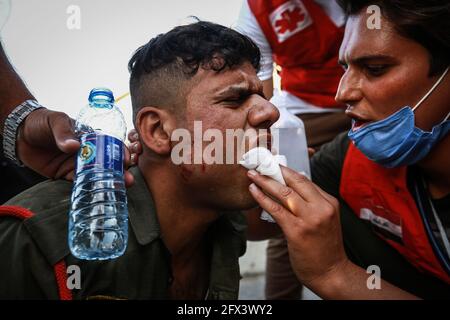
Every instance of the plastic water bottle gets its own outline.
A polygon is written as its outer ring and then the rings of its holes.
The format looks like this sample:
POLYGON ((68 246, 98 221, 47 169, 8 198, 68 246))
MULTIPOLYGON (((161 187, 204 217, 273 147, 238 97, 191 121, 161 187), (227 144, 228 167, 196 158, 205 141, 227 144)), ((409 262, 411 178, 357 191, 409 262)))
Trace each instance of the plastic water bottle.
POLYGON ((121 256, 126 249, 128 237, 128 214, 126 192, 123 174, 124 141, 126 134, 126 124, 122 113, 114 103, 114 97, 110 89, 96 88, 90 92, 88 105, 81 110, 76 121, 76 132, 82 144, 77 156, 75 176, 71 199, 71 207, 69 215, 69 229, 68 238, 71 254, 80 259, 91 260, 100 260, 111 259, 121 256))
MULTIPOLYGON (((309 157, 306 136, 303 121, 289 112, 285 107, 279 108, 280 118, 271 127, 271 132, 273 139, 273 148, 281 155, 285 157, 287 166, 292 169, 307 176, 310 180, 311 177, 309 157)), ((271 217, 269 213, 263 210, 260 218, 266 221, 275 223, 275 220, 271 217)))
POLYGON ((285 108, 279 108, 280 116, 279 120, 272 125, 271 130, 272 136, 274 137, 274 141, 278 143, 278 146, 275 142, 274 148, 277 149, 278 153, 285 156, 287 160, 287 166, 292 169, 305 175, 309 178, 311 178, 310 167, 310 162, 308 152, 307 141, 303 121, 299 118, 291 113, 285 108))

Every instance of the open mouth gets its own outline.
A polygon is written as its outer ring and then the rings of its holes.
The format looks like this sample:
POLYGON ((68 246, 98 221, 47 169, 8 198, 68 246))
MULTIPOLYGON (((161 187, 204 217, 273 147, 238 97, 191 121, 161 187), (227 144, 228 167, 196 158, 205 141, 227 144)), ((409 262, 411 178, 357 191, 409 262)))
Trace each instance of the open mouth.
POLYGON ((355 113, 347 111, 346 113, 347 115, 348 116, 353 119, 352 130, 352 131, 356 131, 371 123, 373 121, 362 117, 359 115, 355 113))
POLYGON ((353 107, 349 106, 345 112, 347 116, 348 116, 353 120, 352 129, 350 130, 355 131, 356 131, 371 123, 373 121, 363 117, 360 114, 353 111, 353 107))
POLYGON ((366 125, 370 123, 372 121, 364 120, 354 119, 354 122, 352 128, 353 131, 356 131, 362 128, 366 125))

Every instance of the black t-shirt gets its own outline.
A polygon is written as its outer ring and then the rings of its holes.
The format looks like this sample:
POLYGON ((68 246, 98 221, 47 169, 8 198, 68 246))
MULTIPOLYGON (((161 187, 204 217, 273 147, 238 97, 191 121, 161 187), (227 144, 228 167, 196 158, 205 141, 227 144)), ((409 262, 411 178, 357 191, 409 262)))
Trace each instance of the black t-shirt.
POLYGON ((445 229, 447 235, 450 239, 450 194, 440 199, 435 199, 433 200, 433 204, 442 223, 445 229))
MULTIPOLYGON (((442 198, 432 200, 433 205, 435 209, 439 219, 440 220, 446 234, 447 239, 450 239, 450 194, 442 198)), ((433 234, 437 240, 439 245, 441 249, 441 252, 446 253, 445 245, 435 219, 432 214, 429 219, 433 234)), ((450 256, 447 256, 448 260, 450 260, 450 256)))
POLYGON ((440 199, 432 199, 427 189, 428 189, 424 178, 419 169, 415 167, 411 167, 408 171, 408 185, 412 194, 417 196, 415 198, 419 208, 423 208, 420 211, 425 228, 429 234, 430 241, 435 252, 443 264, 445 269, 450 271, 450 256, 447 252, 444 240, 437 223, 436 216, 439 220, 445 232, 446 241, 448 241, 450 233, 450 194, 440 199))

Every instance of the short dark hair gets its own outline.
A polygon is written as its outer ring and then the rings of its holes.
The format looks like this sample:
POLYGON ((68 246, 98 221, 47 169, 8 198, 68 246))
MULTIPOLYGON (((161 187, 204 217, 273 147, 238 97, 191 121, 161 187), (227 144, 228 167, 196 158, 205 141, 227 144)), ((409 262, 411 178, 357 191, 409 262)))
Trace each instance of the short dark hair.
POLYGON ((384 17, 391 22, 399 34, 407 38, 414 40, 426 48, 430 55, 430 68, 429 75, 432 76, 437 74, 443 72, 450 63, 450 4, 449 0, 428 0, 424 1, 410 0, 336 0, 343 9, 347 16, 357 14, 364 8, 370 5, 378 5, 384 17))
POLYGON ((179 26, 164 34, 159 35, 137 50, 132 57, 128 65, 130 73, 130 90, 133 107, 134 118, 141 107, 145 104, 163 107, 172 106, 177 103, 175 99, 179 97, 183 82, 194 76, 200 68, 213 70, 217 72, 240 65, 245 62, 249 62, 258 71, 260 64, 260 51, 251 39, 231 29, 211 22, 200 21, 189 25, 179 26))

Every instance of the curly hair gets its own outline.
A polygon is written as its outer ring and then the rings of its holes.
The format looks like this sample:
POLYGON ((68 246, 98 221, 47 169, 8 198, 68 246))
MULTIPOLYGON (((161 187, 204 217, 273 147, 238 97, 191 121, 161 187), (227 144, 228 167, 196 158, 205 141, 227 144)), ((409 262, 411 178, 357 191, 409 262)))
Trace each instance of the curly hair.
POLYGON ((260 65, 260 50, 251 39, 229 28, 209 22, 200 21, 189 25, 179 26, 164 34, 159 35, 137 50, 132 57, 128 65, 130 73, 130 89, 135 116, 142 104, 150 104, 163 107, 176 104, 173 98, 179 95, 182 83, 195 75, 200 68, 213 70, 217 72, 240 65, 245 62, 249 62, 257 71, 260 65))
POLYGON ((343 9, 347 16, 357 14, 364 8, 370 5, 376 5, 380 7, 383 16, 392 23, 397 32, 403 36, 417 42, 428 50, 430 57, 430 70, 429 75, 432 76, 442 72, 450 63, 450 2, 447 0, 429 0, 425 1, 409 0, 336 0, 343 9))

